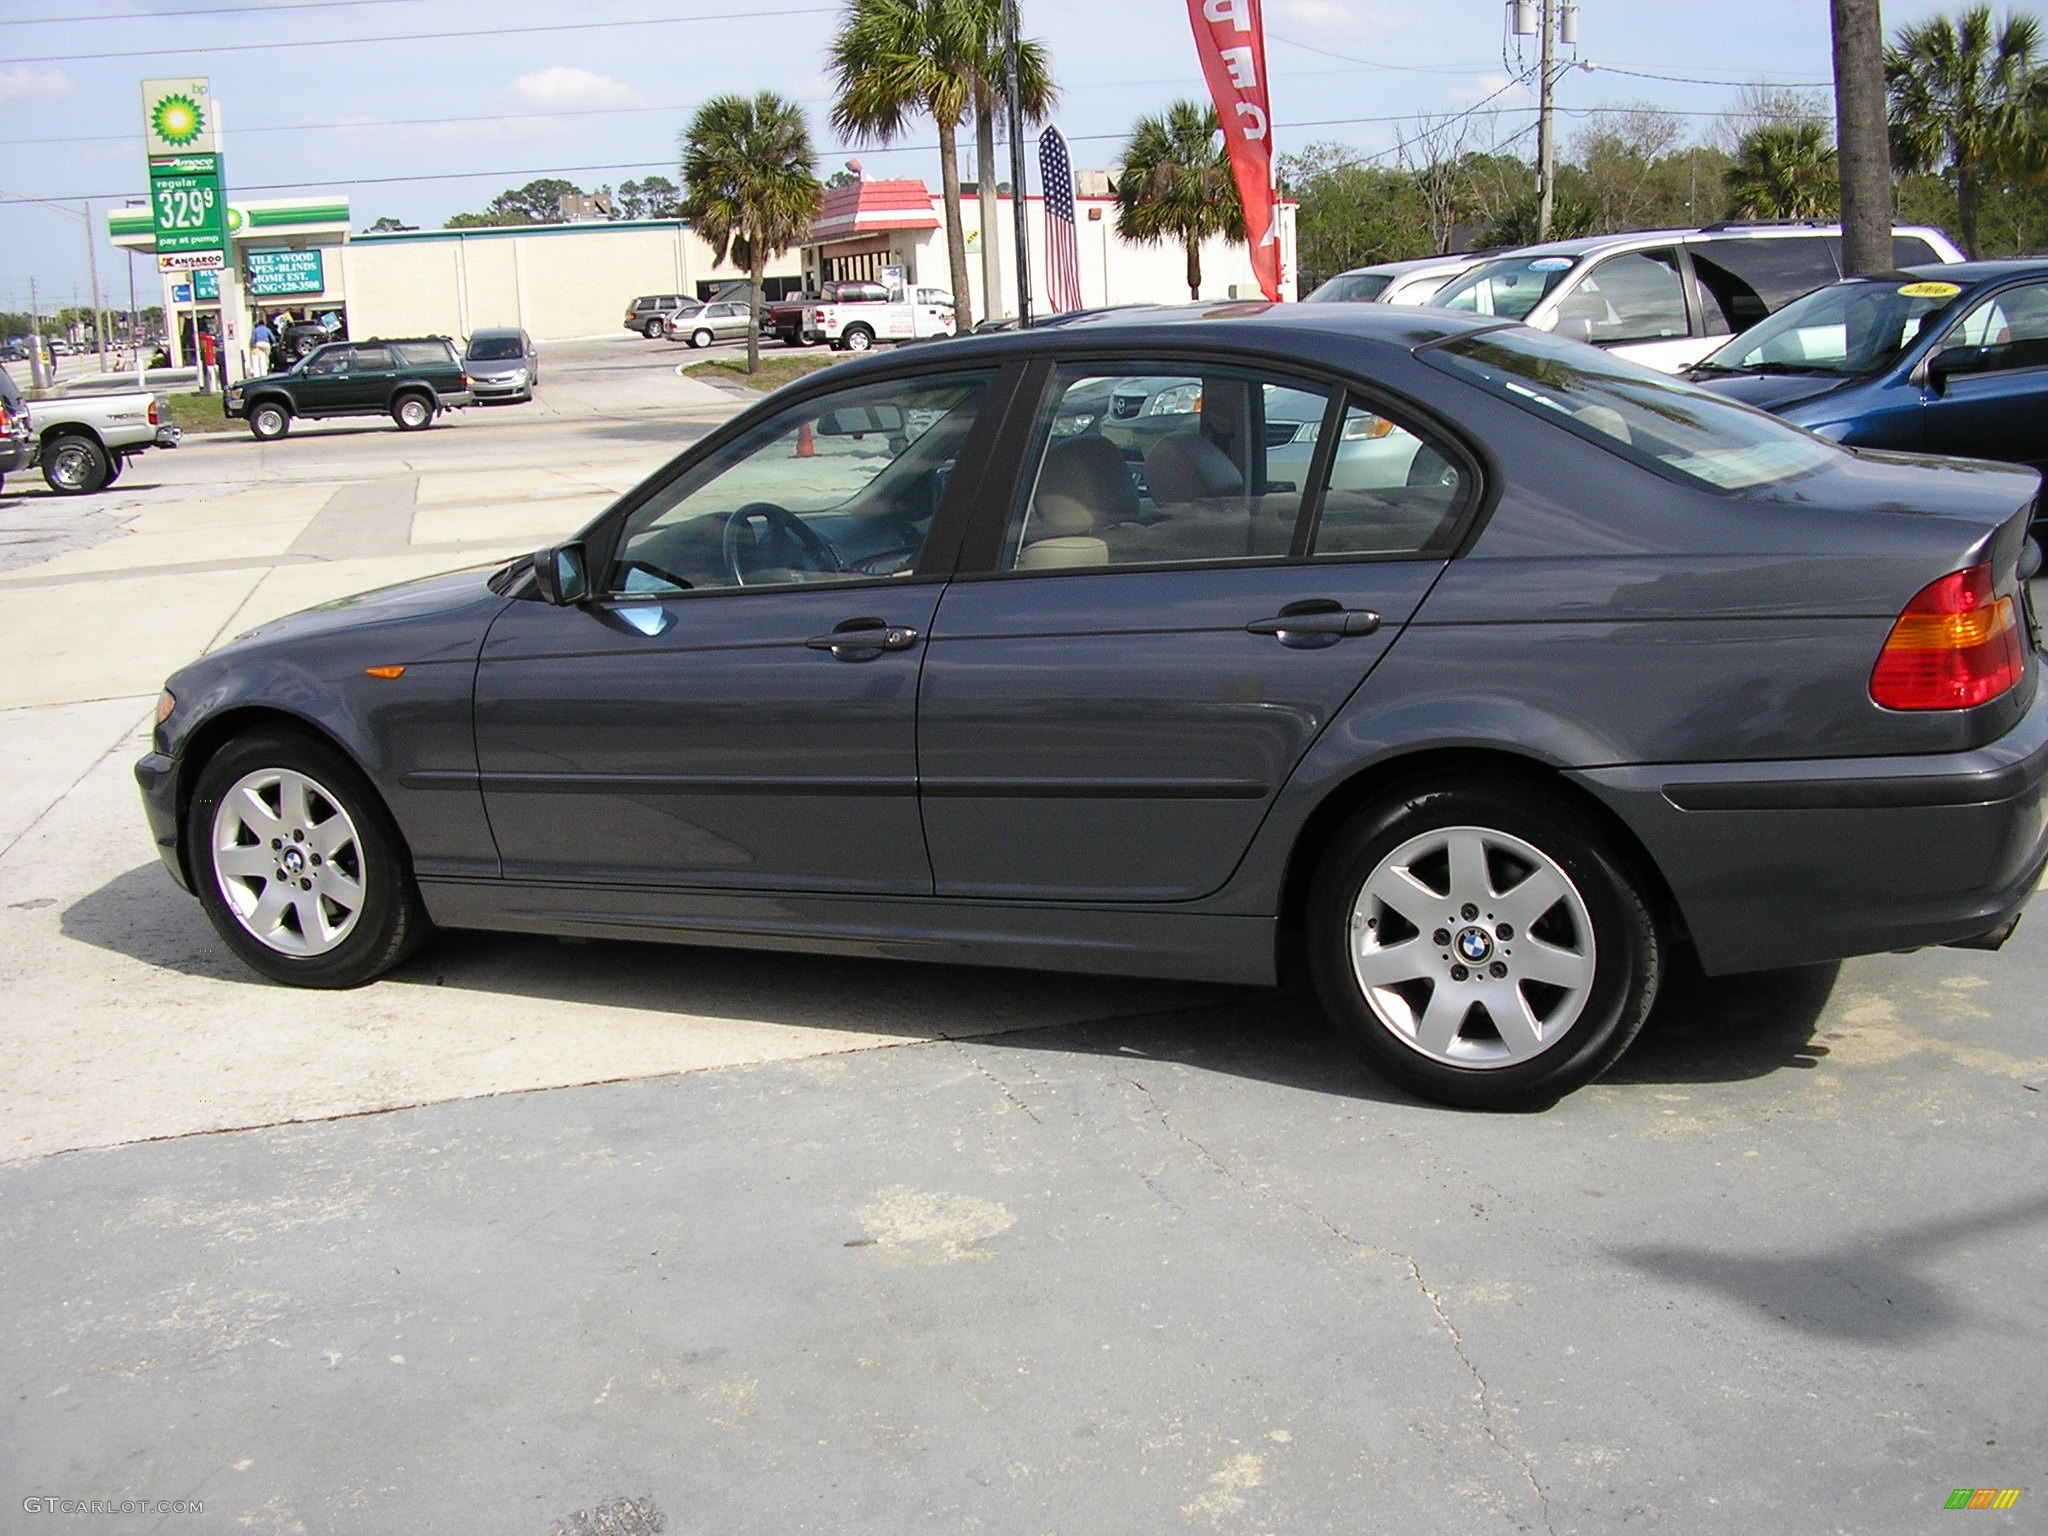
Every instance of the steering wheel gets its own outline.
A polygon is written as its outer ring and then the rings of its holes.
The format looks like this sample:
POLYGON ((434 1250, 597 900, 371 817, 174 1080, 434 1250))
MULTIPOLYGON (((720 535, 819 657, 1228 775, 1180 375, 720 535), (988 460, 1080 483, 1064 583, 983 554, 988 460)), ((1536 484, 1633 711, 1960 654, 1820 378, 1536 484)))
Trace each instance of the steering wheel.
POLYGON ((723 560, 736 585, 747 585, 741 562, 740 530, 757 518, 795 541, 810 562, 808 569, 830 572, 844 571, 844 565, 836 550, 797 516, 780 506, 763 501, 745 504, 729 514, 723 532, 723 560))

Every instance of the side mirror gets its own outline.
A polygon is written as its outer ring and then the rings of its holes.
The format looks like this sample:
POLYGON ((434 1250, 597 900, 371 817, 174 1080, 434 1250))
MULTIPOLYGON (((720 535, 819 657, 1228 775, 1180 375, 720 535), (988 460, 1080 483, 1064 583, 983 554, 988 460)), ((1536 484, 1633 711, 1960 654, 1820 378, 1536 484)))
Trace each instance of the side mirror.
POLYGON ((543 600, 555 606, 572 606, 587 600, 590 593, 584 546, 579 542, 538 550, 531 558, 536 591, 543 600))
POLYGON ((1928 362, 1928 378, 1934 389, 1941 393, 1950 376, 1988 371, 1994 366, 1996 349, 1988 346, 1955 346, 1942 349, 1931 356, 1928 362))

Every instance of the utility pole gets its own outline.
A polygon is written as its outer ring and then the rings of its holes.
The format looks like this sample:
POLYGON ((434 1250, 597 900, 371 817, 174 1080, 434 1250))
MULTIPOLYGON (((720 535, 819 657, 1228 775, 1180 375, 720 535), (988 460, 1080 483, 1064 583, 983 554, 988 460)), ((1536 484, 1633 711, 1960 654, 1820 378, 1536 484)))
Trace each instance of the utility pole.
POLYGON ((1894 267, 1891 236, 1892 202, 1880 0, 1831 0, 1837 148, 1841 191, 1844 269, 1847 276, 1875 275, 1894 267))
POLYGON ((134 351, 138 387, 142 387, 145 381, 145 367, 136 294, 134 252, 126 251, 130 294, 130 317, 129 339, 134 351))
POLYGON ((1028 328, 1032 319, 1030 273, 1028 247, 1028 211, 1026 199, 1026 160, 1023 139, 1023 119, 1018 77, 1019 0, 1006 0, 1004 7, 1005 72, 1012 181, 1019 326, 1028 328))
POLYGON ((39 307, 34 280, 32 275, 29 280, 31 331, 31 377, 33 387, 39 392, 46 388, 48 382, 45 375, 43 342, 40 327, 39 307))
POLYGON ((1556 0, 1541 0, 1540 33, 1539 98, 1538 241, 1547 241, 1551 235, 1555 203, 1555 165, 1556 155, 1554 109, 1554 11, 1556 0))
POLYGON ((105 338, 97 273, 96 252, 91 204, 89 200, 83 203, 85 234, 92 294, 94 343, 98 368, 105 369, 105 338))

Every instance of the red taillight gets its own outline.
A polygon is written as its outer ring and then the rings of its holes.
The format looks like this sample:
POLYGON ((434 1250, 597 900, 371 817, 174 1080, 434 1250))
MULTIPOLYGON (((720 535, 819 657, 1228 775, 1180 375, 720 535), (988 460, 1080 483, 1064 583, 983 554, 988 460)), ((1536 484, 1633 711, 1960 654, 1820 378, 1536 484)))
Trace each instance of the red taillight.
POLYGON ((149 425, 154 426, 159 424, 158 404, 153 398, 148 406, 147 420, 149 425))
POLYGON ((1904 711, 1949 710, 1976 707, 1999 697, 2018 684, 2024 673, 2024 650, 2012 597, 1994 595, 1992 569, 1987 563, 1956 572, 1926 586, 1907 606, 1893 626, 1871 677, 1870 696, 1880 707, 1904 711))

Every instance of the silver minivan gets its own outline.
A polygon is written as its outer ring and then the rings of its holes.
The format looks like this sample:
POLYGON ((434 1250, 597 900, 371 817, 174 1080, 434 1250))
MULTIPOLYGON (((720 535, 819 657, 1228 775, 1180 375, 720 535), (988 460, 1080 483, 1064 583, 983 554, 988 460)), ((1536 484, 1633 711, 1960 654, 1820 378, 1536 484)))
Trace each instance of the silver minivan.
MULTIPOLYGON (((1840 279, 1840 225, 1726 223, 1695 230, 1670 230, 1587 237, 1526 247, 1483 263, 1447 285, 1429 301, 1434 307, 1506 318, 1594 344, 1666 373, 1680 373, 1723 342, 1800 296, 1840 279)), ((1923 226, 1894 229, 1894 261, 1898 267, 1961 262, 1964 255, 1941 231, 1923 226)))

